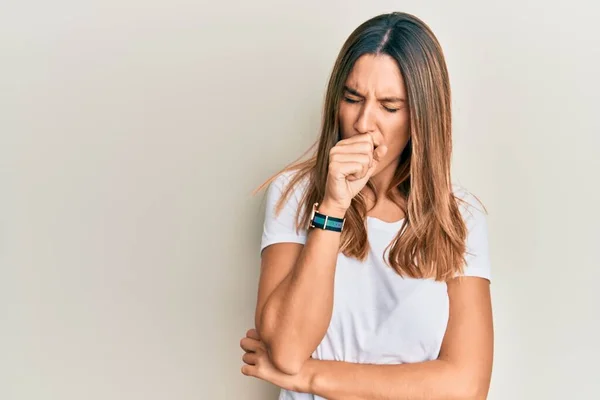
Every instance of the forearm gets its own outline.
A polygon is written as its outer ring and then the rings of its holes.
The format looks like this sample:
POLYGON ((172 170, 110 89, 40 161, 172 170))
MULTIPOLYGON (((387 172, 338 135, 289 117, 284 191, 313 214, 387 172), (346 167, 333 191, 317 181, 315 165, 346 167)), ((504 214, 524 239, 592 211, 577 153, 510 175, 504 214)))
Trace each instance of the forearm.
POLYGON ((299 371, 304 361, 308 359, 323 338, 330 323, 333 305, 333 286, 340 241, 340 233, 318 229, 313 229, 308 232, 306 243, 294 267, 288 275, 273 292, 266 302, 261 314, 260 323, 260 334, 269 351, 273 363, 284 372, 293 374, 299 371))
POLYGON ((487 395, 487 388, 478 388, 476 379, 471 378, 472 374, 445 360, 436 360, 419 363, 390 365, 357 364, 337 361, 325 361, 311 359, 306 362, 303 368, 309 382, 309 392, 331 400, 434 400, 438 399, 451 400, 484 400, 487 395))

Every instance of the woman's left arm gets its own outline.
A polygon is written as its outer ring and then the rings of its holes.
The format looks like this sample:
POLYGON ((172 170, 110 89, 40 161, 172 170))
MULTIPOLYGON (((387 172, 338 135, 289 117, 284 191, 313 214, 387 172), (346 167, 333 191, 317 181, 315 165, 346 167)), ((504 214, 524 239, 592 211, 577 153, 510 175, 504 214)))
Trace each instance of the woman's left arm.
POLYGON ((388 365, 359 364, 308 359, 302 372, 308 381, 308 392, 312 393, 331 400, 348 399, 358 400, 443 399, 486 399, 490 383, 493 357, 493 331, 492 312, 489 281, 483 278, 473 277, 461 277, 448 281, 449 309, 449 320, 438 360, 410 364, 388 365))
POLYGON ((272 366, 266 353, 258 348, 260 342, 246 337, 242 342, 242 346, 247 352, 243 360, 248 364, 241 370, 244 374, 257 377, 290 390, 312 393, 331 400, 412 400, 425 399, 429 400, 444 399, 477 400, 486 399, 490 383, 493 355, 493 327, 489 280, 477 277, 461 277, 448 281, 449 311, 449 320, 438 359, 419 363, 392 365, 361 364, 311 359, 307 360, 298 375, 292 376, 281 373, 272 366))

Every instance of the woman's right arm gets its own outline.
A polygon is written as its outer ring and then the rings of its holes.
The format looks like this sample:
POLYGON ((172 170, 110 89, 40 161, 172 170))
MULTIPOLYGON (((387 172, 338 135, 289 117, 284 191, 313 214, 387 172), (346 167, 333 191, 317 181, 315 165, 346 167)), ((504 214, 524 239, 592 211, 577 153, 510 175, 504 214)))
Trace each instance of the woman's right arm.
MULTIPOLYGON (((322 340, 330 323, 333 306, 333 294, 335 270, 340 244, 341 233, 319 229, 312 229, 307 232, 304 247, 299 243, 287 243, 300 240, 293 232, 293 216, 298 206, 288 202, 283 218, 273 214, 276 191, 270 193, 265 225, 266 239, 261 262, 261 275, 255 320, 256 328, 268 351, 273 364, 283 372, 290 374, 296 374, 322 340)), ((380 160, 387 152, 387 147, 382 145, 383 137, 365 133, 341 140, 330 150, 328 172, 323 200, 318 212, 342 219, 352 200, 364 187, 374 172, 380 160)))
MULTIPOLYGON (((283 372, 290 374, 296 374, 324 337, 330 322, 332 312, 334 279, 341 234, 337 232, 317 229, 308 230, 305 244, 291 243, 277 243, 267 246, 262 253, 261 270, 255 319, 256 329, 268 350, 272 363, 283 372)), ((329 205, 325 202, 318 207, 320 212, 334 217, 343 218, 345 210, 329 205)))

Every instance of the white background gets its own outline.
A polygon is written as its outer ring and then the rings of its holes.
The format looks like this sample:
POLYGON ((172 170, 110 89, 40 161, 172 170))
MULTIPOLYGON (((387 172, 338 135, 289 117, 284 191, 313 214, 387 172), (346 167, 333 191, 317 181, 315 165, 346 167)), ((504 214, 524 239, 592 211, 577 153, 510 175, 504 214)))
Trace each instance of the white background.
POLYGON ((443 45, 451 77, 454 109, 454 179, 482 198, 489 211, 496 338, 496 354, 490 400, 598 399, 599 320, 599 244, 600 49, 599 10, 593 1, 324 1, 282 2, 265 0, 229 2, 111 0, 35 2, 3 1, 0 24, 0 396, 3 400, 40 399, 268 399, 277 396, 274 387, 241 375, 240 339, 253 324, 263 207, 262 195, 251 197, 253 189, 316 141, 325 84, 342 43, 356 26, 374 15, 395 10, 413 13, 429 24, 443 45))

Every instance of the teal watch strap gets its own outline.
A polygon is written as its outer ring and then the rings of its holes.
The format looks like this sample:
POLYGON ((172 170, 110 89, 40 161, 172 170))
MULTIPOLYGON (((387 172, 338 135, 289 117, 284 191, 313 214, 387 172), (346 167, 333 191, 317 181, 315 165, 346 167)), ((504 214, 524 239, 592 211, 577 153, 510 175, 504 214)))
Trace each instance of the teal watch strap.
POLYGON ((345 218, 339 218, 326 215, 318 212, 317 209, 318 203, 314 203, 309 226, 313 228, 319 228, 325 230, 329 230, 338 232, 342 232, 345 220, 345 218))

